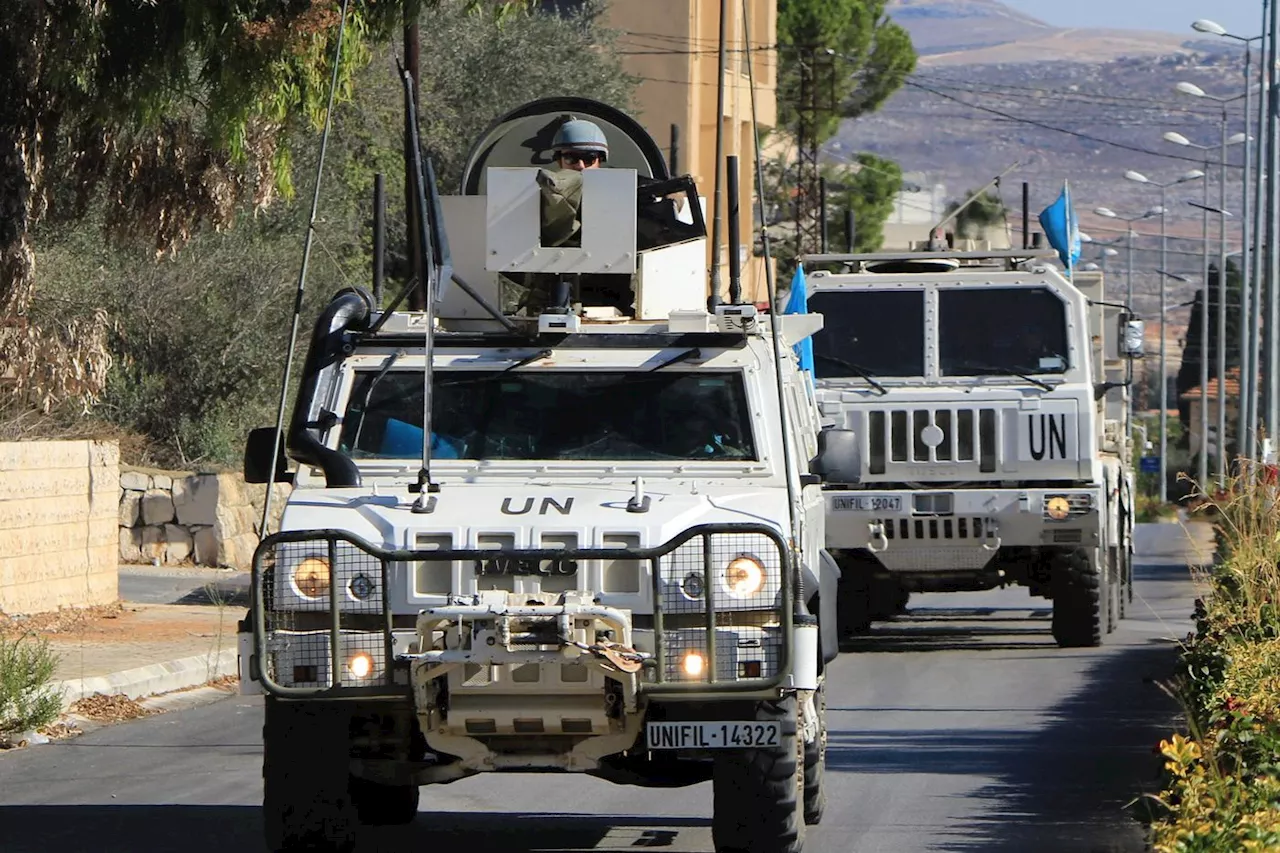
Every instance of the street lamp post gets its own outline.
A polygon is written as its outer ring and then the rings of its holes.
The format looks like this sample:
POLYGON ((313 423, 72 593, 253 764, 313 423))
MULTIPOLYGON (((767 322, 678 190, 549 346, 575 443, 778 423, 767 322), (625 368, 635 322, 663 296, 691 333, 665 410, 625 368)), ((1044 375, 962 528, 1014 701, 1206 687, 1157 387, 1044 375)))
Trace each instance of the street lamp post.
MULTIPOLYGON (((1228 465, 1226 453, 1226 326, 1228 282, 1226 263, 1226 218, 1230 215, 1226 210, 1226 178, 1228 145, 1248 143, 1248 135, 1243 132, 1228 138, 1229 118, 1227 104, 1248 97, 1251 86, 1247 86, 1244 94, 1226 98, 1211 95, 1191 82, 1181 82, 1175 87, 1177 91, 1194 97, 1212 100, 1221 106, 1220 134, 1221 138, 1219 162, 1220 171, 1218 212, 1220 216, 1216 371, 1218 383, 1216 428, 1217 432, 1217 481, 1220 488, 1225 486, 1228 465)), ((1204 333, 1207 326, 1208 294, 1208 246, 1207 241, 1208 189, 1206 180, 1204 207, 1205 212, 1204 245, 1206 294, 1205 309, 1202 313, 1202 349, 1201 353, 1202 401, 1201 421, 1207 417, 1205 389, 1207 382, 1208 337, 1204 333)), ((1167 141, 1208 151, 1212 147, 1195 144, 1179 133, 1166 133, 1164 137, 1167 141)), ((1202 457, 1200 471, 1202 489, 1207 484, 1207 470, 1202 457)))
MULTIPOLYGON (((1237 435, 1238 451, 1247 458, 1254 458, 1256 451, 1257 361, 1258 313, 1250 305, 1256 298, 1253 293, 1262 289, 1261 269, 1253 263, 1253 241, 1257 239, 1254 219, 1261 220, 1261 181, 1256 181, 1257 204, 1251 204, 1250 192, 1253 146, 1249 132, 1252 119, 1252 42, 1263 40, 1264 36, 1244 37, 1231 33, 1212 20, 1200 19, 1191 24, 1193 30, 1234 40, 1242 44, 1245 51, 1244 75, 1245 89, 1244 98, 1245 134, 1241 208, 1242 216, 1241 281, 1239 315, 1240 337, 1240 385, 1237 435)), ((1262 140, 1262 119, 1259 109, 1257 139, 1262 140)), ((1268 0, 1263 0, 1263 26, 1265 31, 1268 0)), ((1260 108, 1264 105, 1266 99, 1260 97, 1260 108)), ((1258 257, 1262 254, 1259 243, 1258 257)))
MULTIPOLYGON (((1162 215, 1164 211, 1163 207, 1152 207, 1140 214, 1131 216, 1124 216, 1107 207, 1099 207, 1094 210, 1094 214, 1107 218, 1116 219, 1125 223, 1126 229, 1125 239, 1126 245, 1126 298, 1125 303, 1129 311, 1133 311, 1133 239, 1135 235, 1133 227, 1134 222, 1148 219, 1162 215)), ((1135 396, 1130 388, 1127 402, 1129 423, 1134 424, 1133 404, 1135 396)))
POLYGON ((1128 180, 1158 187, 1161 192, 1160 216, 1161 226, 1161 268, 1162 276, 1160 284, 1160 345, 1159 349, 1160 397, 1160 472, 1158 488, 1158 496, 1161 503, 1167 503, 1167 442, 1168 436, 1167 421, 1168 399, 1167 355, 1164 275, 1163 271, 1167 266, 1167 189, 1172 186, 1206 177, 1202 170, 1191 170, 1171 182, 1158 183, 1133 170, 1125 172, 1124 177, 1128 180))

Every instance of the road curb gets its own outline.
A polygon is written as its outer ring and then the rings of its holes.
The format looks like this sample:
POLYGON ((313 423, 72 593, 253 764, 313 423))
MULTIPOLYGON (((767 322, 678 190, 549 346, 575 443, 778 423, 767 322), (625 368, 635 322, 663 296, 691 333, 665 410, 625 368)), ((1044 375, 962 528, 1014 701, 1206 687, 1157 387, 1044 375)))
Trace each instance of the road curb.
POLYGON ((63 691, 63 710, 79 699, 99 693, 107 695, 123 695, 135 699, 199 686, 213 679, 237 674, 237 650, 233 647, 218 652, 159 662, 104 675, 56 682, 52 686, 63 691))

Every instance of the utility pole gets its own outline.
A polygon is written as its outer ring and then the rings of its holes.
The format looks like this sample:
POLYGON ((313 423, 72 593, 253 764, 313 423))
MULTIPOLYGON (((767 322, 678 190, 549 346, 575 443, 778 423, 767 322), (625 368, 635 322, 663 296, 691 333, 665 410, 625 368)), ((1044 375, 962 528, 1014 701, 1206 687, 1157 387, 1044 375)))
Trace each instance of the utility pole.
POLYGON ((1216 427, 1217 431, 1217 484, 1220 489, 1225 487, 1228 465, 1226 433, 1226 353, 1227 349, 1226 328, 1228 284, 1227 263, 1227 227, 1226 194, 1228 143, 1228 126, 1229 118, 1225 102, 1222 106, 1219 202, 1220 215, 1219 242, 1219 263, 1216 362, 1218 387, 1216 427))
POLYGON ((1247 433, 1250 459, 1258 460, 1262 450, 1258 445, 1258 431, 1262 413, 1260 402, 1263 382, 1262 355, 1260 351, 1262 307, 1269 265, 1269 255, 1265 243, 1269 232, 1265 231, 1266 213, 1269 197, 1267 171, 1269 160, 1270 140, 1266 132, 1269 103, 1269 88, 1273 58, 1267 43, 1270 15, 1270 0, 1263 0, 1260 43, 1259 72, 1261 86, 1256 115, 1258 149, 1254 164, 1253 269, 1248 321, 1251 332, 1250 345, 1250 383, 1247 401, 1248 416, 1247 433))
MULTIPOLYGON (((1159 394, 1160 454, 1158 496, 1160 504, 1167 504, 1167 476, 1168 472, 1167 449, 1167 429, 1168 387, 1166 349, 1166 295, 1165 276, 1163 271, 1160 276, 1159 289, 1160 331, 1159 354, 1159 394)), ((1167 270, 1167 188, 1161 185, 1161 271, 1167 270)))
POLYGON ((1255 136, 1251 131, 1251 94, 1252 84, 1251 73, 1252 41, 1245 41, 1244 81, 1245 85, 1244 125, 1245 129, 1242 193, 1241 289, 1239 299, 1239 353, 1240 375, 1237 420, 1237 452, 1247 458, 1253 458, 1253 451, 1248 402, 1256 378, 1253 373, 1255 359, 1251 350, 1256 350, 1249 309, 1252 284, 1251 249, 1251 222, 1250 177, 1252 161, 1252 147, 1255 136))
POLYGON ((1263 372, 1262 390, 1266 392, 1266 415, 1268 456, 1275 456, 1276 434, 1280 427, 1280 398, 1276 395, 1277 365, 1277 353, 1276 328, 1280 321, 1280 280, 1280 220, 1277 209, 1280 204, 1280 162, 1280 147, 1276 141, 1277 121, 1280 117, 1280 88, 1277 84, 1274 66, 1280 41, 1280 0, 1271 0, 1271 22, 1268 28, 1268 40, 1270 44, 1266 64, 1271 78, 1267 88, 1267 241, 1267 285, 1266 314, 1263 321, 1266 368, 1263 372))
POLYGON ((819 160, 821 143, 819 131, 823 116, 835 112, 835 73, 834 58, 831 51, 811 45, 795 48, 802 51, 802 58, 798 63, 800 74, 799 102, 797 110, 796 255, 807 254, 820 248, 822 236, 820 193, 821 172, 819 160))

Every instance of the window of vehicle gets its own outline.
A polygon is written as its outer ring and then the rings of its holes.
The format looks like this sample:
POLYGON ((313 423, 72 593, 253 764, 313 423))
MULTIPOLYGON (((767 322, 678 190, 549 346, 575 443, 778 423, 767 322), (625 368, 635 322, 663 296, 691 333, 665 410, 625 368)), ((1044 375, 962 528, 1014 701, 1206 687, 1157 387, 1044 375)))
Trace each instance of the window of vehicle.
POLYGON ((948 288, 939 290, 939 348, 941 373, 950 376, 971 376, 1009 374, 1055 374, 1064 372, 1069 367, 1065 303, 1053 292, 1045 288, 948 288))
POLYGON ((830 291, 815 293, 808 300, 808 311, 824 315, 824 327, 813 338, 816 379, 856 377, 865 374, 874 377, 908 377, 924 375, 925 350, 924 291, 893 290, 889 291, 830 291))
MULTIPOLYGON (((433 378, 433 457, 484 460, 757 460, 745 389, 740 372, 683 372, 675 370, 652 372, 537 370, 511 371, 438 370, 433 378)), ((422 376, 414 371, 391 371, 378 380, 376 371, 360 372, 343 423, 339 448, 356 459, 420 457, 422 448, 422 376)))

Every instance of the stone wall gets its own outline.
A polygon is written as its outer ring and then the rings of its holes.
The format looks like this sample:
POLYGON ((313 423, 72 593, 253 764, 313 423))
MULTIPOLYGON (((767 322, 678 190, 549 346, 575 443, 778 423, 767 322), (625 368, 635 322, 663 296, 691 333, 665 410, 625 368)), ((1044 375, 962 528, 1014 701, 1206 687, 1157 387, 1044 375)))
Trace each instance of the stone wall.
POLYGON ((83 441, 0 442, 0 611, 12 614, 43 612, 66 606, 85 606, 113 602, 118 596, 116 523, 119 488, 118 446, 113 442, 83 441))
MULTIPOLYGON (((119 480, 119 558, 124 563, 192 564, 207 566, 227 566, 248 571, 256 548, 266 486, 246 484, 239 474, 201 474, 122 468, 119 480)), ((290 487, 278 484, 273 502, 273 525, 277 523, 290 487)))

